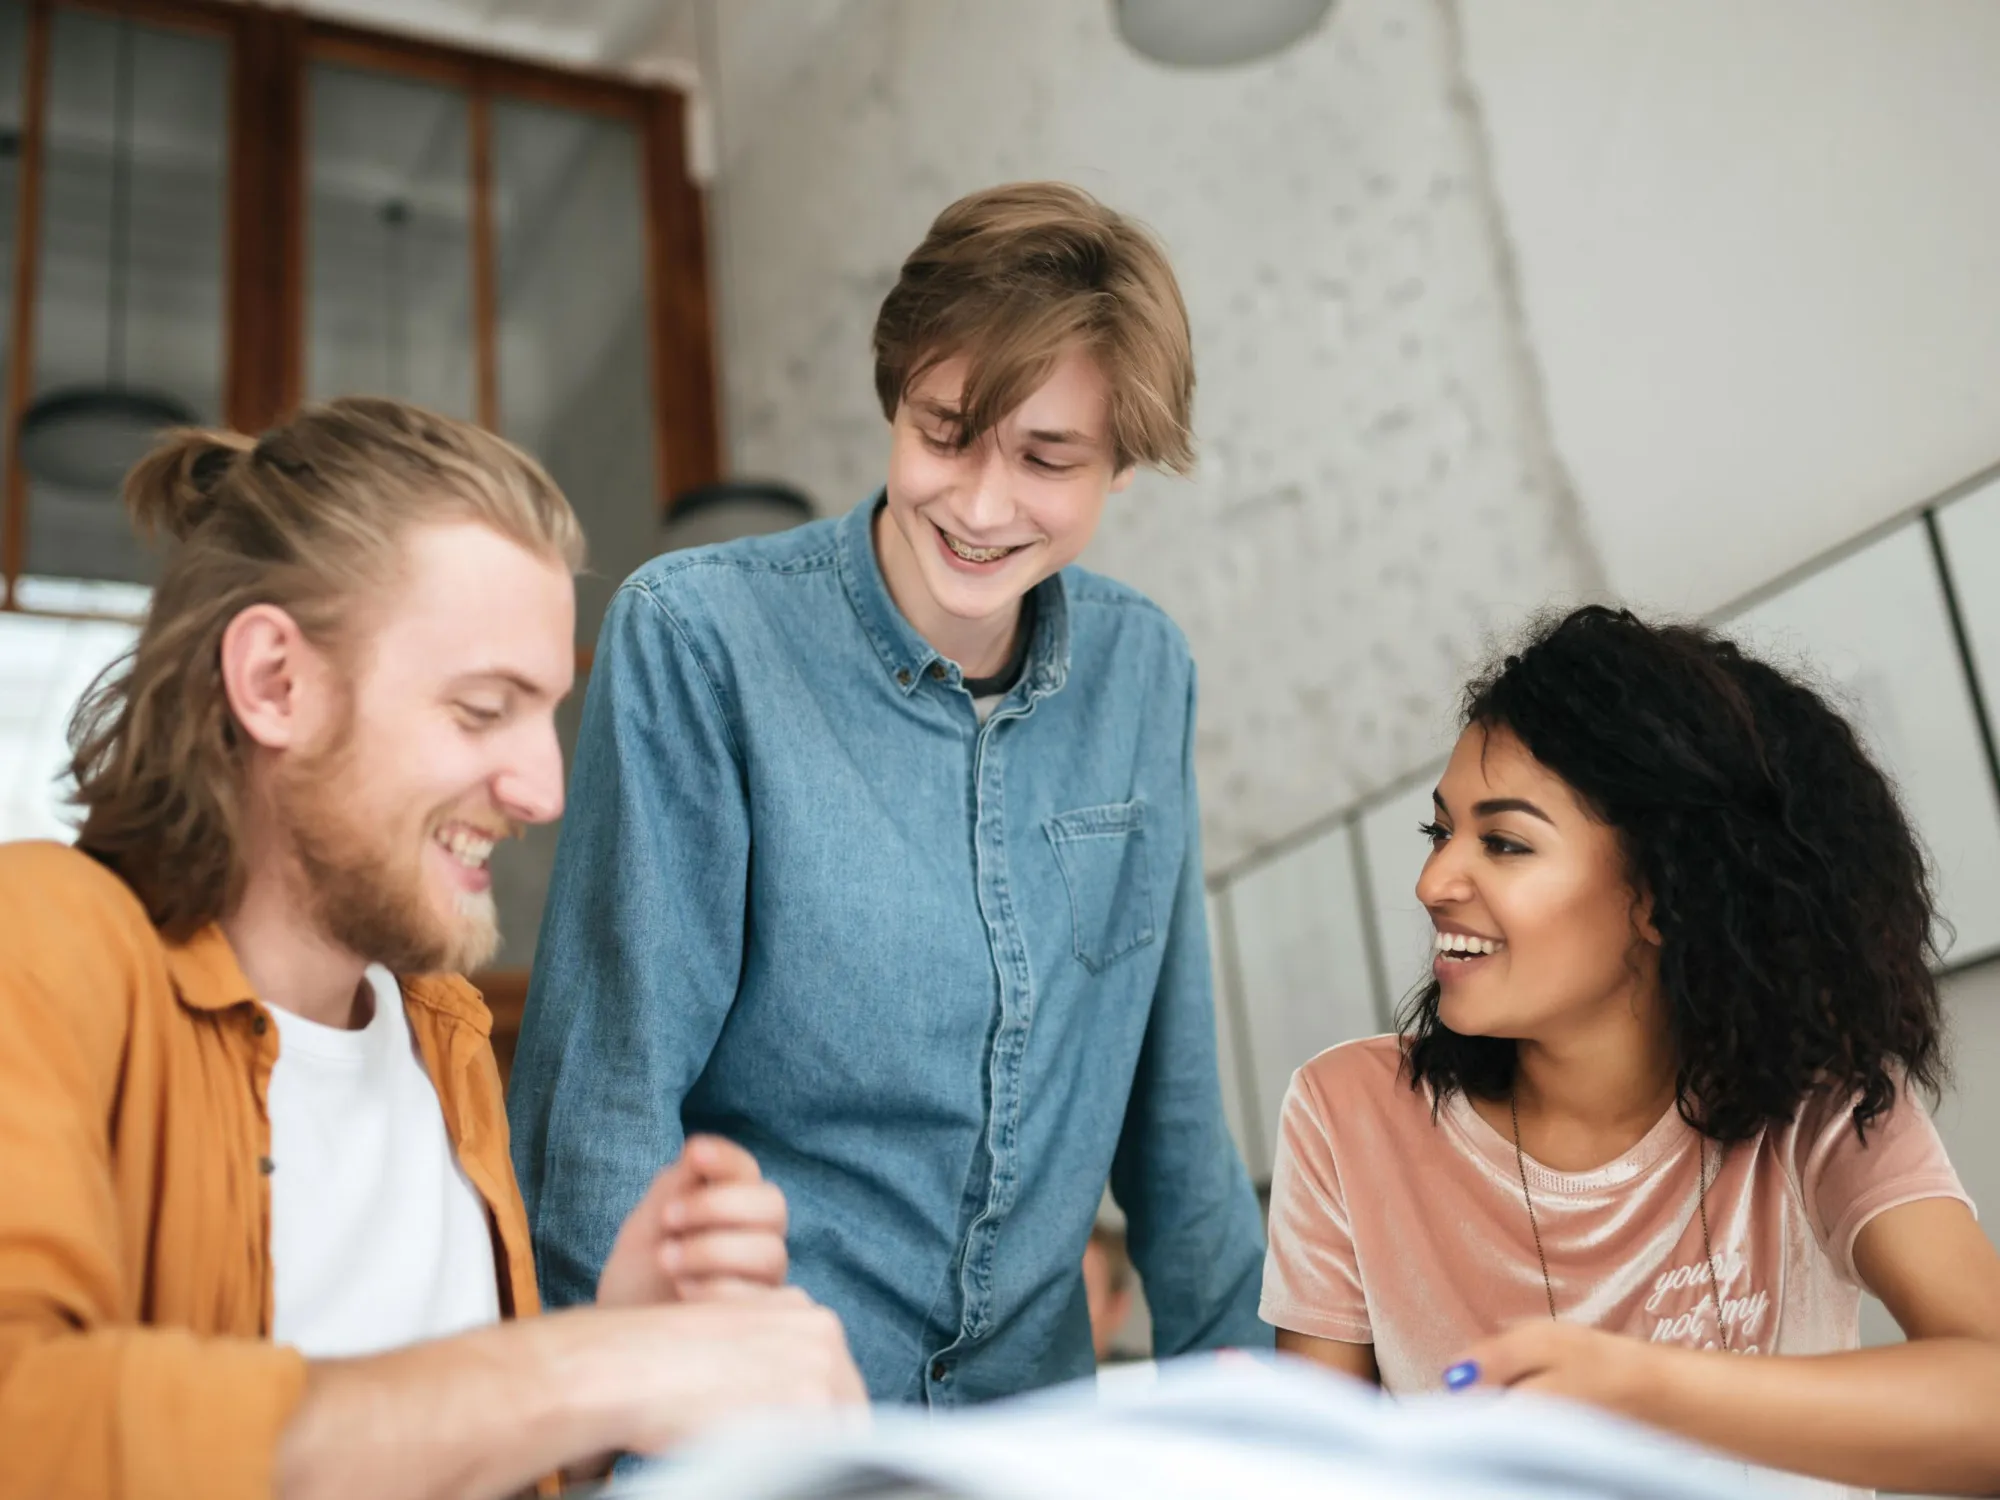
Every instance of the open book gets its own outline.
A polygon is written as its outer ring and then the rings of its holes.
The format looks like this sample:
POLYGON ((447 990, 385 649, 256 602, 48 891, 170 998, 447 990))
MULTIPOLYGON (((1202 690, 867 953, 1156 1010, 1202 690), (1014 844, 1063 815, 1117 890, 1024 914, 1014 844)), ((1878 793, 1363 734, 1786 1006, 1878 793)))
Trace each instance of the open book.
POLYGON ((1412 1500, 1550 1500, 1743 1500, 1757 1493, 1740 1465, 1579 1407, 1523 1396, 1441 1395, 1399 1400, 1292 1361, 1228 1354, 1185 1359, 1161 1367, 1157 1378, 1085 1383, 946 1415, 880 1408, 866 1430, 773 1419, 738 1427, 612 1485, 605 1500, 919 1500, 1104 1500, 1119 1495, 1165 1500, 1242 1496, 1262 1500, 1412 1500))

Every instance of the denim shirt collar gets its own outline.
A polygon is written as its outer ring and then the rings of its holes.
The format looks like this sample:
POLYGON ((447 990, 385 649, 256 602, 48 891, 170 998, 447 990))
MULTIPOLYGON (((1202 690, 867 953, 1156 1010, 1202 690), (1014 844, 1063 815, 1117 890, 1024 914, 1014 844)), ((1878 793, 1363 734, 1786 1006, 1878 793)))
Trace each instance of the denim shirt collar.
MULTIPOLYGON (((886 502, 886 491, 881 491, 852 510, 838 523, 839 572, 854 611, 889 675, 907 698, 936 663, 940 674, 955 685, 962 680, 958 665, 947 660, 909 623, 891 597, 872 541, 873 519, 886 502)), ((1070 666, 1067 582, 1060 572, 1037 585, 1035 634, 1017 693, 1025 688, 1029 703, 1062 689, 1070 666)))

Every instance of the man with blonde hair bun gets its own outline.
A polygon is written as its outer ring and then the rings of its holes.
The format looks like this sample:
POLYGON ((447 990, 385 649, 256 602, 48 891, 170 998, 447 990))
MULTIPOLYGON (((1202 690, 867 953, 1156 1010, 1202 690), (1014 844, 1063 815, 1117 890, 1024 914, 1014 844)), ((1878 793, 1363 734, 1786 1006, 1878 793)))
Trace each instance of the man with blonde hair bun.
POLYGON ((128 476, 125 498, 140 523, 174 538, 134 653, 95 686, 72 727, 78 844, 0 844, 0 1406, 0 1495, 235 1500, 256 1496, 499 1497, 565 1465, 589 1471, 620 1450, 655 1450, 740 1407, 856 1401, 861 1390, 836 1319, 783 1285, 785 1202, 740 1146, 700 1137, 636 1186, 589 1309, 542 1318, 483 1003, 455 971, 479 966, 497 942, 487 860, 498 840, 561 812, 564 785, 553 715, 573 677, 573 587, 583 542, 572 510, 535 462, 490 434, 392 402, 354 399, 306 409, 260 439, 191 430, 172 434, 128 476))

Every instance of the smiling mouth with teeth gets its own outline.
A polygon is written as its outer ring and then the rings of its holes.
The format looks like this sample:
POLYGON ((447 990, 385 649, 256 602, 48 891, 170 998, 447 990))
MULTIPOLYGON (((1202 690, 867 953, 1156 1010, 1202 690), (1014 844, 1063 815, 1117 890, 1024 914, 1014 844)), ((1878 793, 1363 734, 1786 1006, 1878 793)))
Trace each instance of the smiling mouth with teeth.
POLYGON ((978 548, 970 546, 940 527, 938 532, 954 555, 968 562, 981 563, 996 561, 1020 549, 1010 546, 978 548))
POLYGON ((433 840, 463 866, 472 870, 484 870, 498 839, 493 834, 479 831, 462 824, 452 824, 439 829, 433 835, 433 840))
POLYGON ((1440 931, 1434 935, 1434 955, 1439 958, 1461 962, 1497 953, 1505 946, 1503 941, 1460 933, 1449 933, 1440 931))

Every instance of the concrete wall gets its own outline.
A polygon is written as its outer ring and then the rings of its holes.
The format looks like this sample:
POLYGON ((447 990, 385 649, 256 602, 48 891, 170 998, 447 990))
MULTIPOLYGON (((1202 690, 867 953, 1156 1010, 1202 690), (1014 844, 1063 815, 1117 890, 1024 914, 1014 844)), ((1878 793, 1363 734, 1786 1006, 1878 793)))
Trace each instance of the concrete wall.
POLYGON ((1345 0, 1323 32, 1274 62, 1218 73, 1176 72, 1143 62, 1112 34, 1110 7, 1063 0, 815 0, 736 0, 713 8, 719 169, 712 200, 729 455, 736 469, 798 481, 831 510, 853 504, 879 483, 886 436, 869 379, 868 330, 901 260, 945 203, 980 185, 1031 177, 1067 177, 1150 223, 1170 246, 1190 305, 1199 360, 1201 471, 1190 483, 1144 479, 1114 505, 1088 561, 1151 592, 1187 629, 1203 674, 1201 760, 1210 864, 1219 867, 1427 758, 1466 662, 1526 608, 1590 587, 1598 573, 1554 463, 1493 217, 1481 137, 1461 87, 1455 14, 1445 3, 1345 0))

